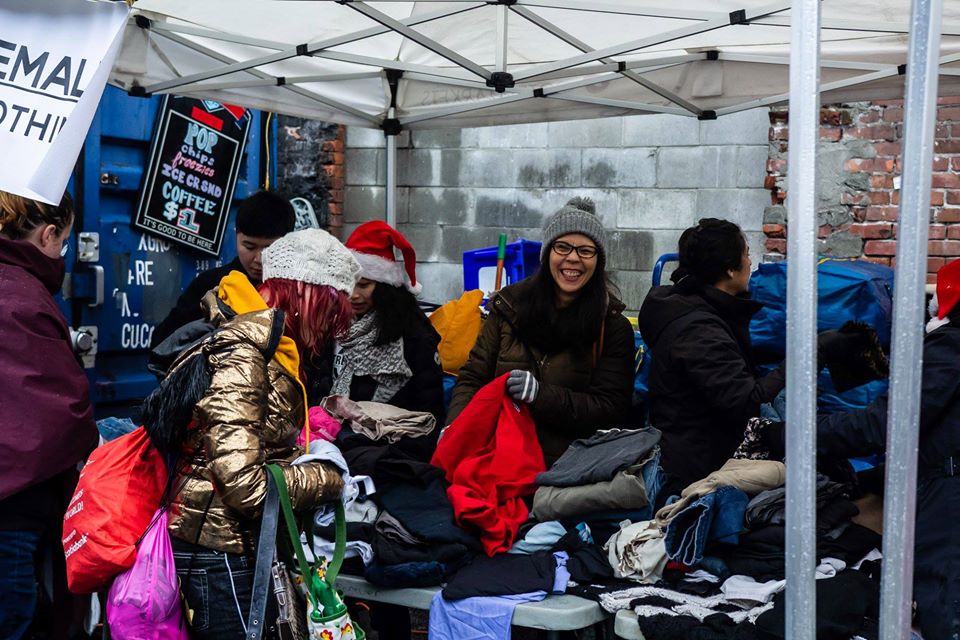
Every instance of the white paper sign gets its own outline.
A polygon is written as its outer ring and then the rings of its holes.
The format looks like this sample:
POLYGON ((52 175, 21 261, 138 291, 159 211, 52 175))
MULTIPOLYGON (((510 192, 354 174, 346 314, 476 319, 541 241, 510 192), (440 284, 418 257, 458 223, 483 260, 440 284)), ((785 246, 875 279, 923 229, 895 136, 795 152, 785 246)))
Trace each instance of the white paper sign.
POLYGON ((121 35, 129 10, 125 3, 87 0, 3 0, 0 4, 0 190, 55 204, 61 199, 96 110, 121 41, 121 35))

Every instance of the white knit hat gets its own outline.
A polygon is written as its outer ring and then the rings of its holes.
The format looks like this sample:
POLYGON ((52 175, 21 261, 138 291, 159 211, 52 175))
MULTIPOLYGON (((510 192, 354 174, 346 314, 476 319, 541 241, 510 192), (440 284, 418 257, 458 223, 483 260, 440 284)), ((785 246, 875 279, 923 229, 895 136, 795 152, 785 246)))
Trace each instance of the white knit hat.
POLYGON ((351 294, 359 278, 360 265, 348 249, 337 239, 325 231, 311 228, 288 233, 262 251, 263 275, 263 282, 278 278, 332 287, 347 294, 351 294))

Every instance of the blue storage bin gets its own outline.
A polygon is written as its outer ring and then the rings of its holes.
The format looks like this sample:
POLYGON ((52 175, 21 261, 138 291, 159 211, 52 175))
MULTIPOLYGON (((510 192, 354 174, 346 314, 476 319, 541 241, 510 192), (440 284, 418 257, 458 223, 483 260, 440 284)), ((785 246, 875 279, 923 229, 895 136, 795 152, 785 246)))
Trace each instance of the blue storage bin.
MULTIPOLYGON (((497 259, 497 247, 493 246, 464 252, 463 257, 464 291, 482 289, 487 295, 494 290, 497 259)), ((536 271, 540 262, 541 242, 520 239, 512 243, 506 245, 502 286, 518 282, 536 271)))

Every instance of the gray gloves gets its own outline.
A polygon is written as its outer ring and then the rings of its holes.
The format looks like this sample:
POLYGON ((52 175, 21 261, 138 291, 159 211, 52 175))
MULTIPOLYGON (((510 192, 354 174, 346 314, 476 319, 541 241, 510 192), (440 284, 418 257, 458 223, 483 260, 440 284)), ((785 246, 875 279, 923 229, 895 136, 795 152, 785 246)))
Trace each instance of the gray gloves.
POLYGON ((512 370, 509 375, 506 382, 506 390, 511 397, 518 401, 528 403, 532 403, 536 400, 539 390, 539 384, 533 374, 527 371, 519 370, 512 370))

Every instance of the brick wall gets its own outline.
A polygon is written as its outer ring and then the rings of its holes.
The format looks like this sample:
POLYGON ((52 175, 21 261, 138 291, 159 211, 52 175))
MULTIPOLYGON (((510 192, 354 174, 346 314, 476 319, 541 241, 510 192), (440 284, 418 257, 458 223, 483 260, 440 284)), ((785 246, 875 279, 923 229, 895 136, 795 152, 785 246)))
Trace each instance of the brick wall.
MULTIPOLYGON (((903 132, 903 101, 882 101, 833 106, 821 110, 817 164, 819 196, 818 217, 821 254, 841 257, 858 257, 895 267, 897 223, 899 212, 898 176, 901 172, 901 143, 903 132)), ((928 282, 933 282, 935 273, 944 262, 960 255, 960 98, 940 98, 934 152, 929 237, 928 282)), ((770 112, 770 149, 765 186, 771 190, 772 204, 765 210, 763 227, 767 257, 785 254, 787 224, 785 208, 789 119, 786 109, 775 109, 770 112)))

